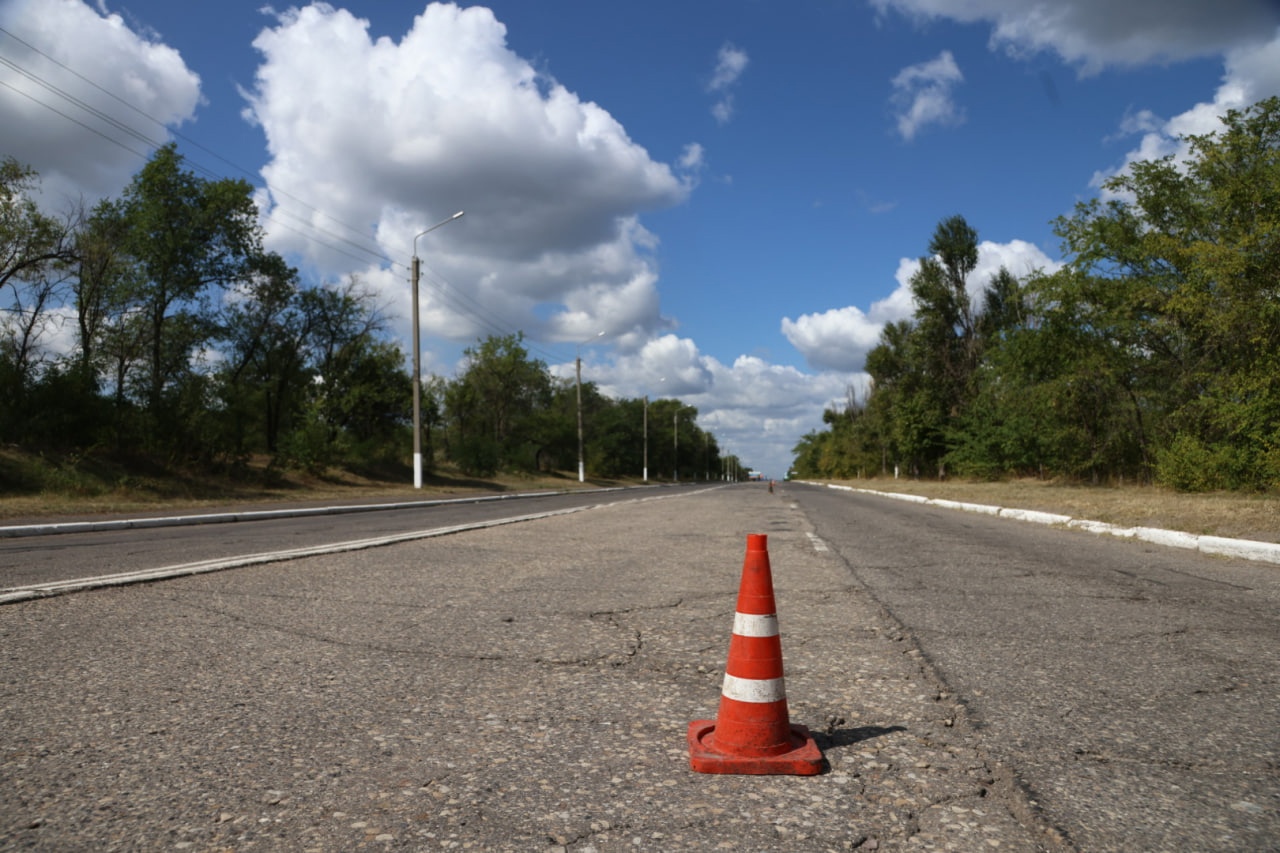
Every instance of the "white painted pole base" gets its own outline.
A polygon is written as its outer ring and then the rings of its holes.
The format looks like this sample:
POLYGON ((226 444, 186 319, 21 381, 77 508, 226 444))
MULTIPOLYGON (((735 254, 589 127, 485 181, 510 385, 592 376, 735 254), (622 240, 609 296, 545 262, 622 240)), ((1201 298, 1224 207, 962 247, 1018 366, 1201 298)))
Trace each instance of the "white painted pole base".
POLYGON ((414 453, 414 488, 419 490, 422 486, 422 453, 414 453))
POLYGON ((578 470, 578 480, 580 483, 585 481, 585 476, 584 463, 579 461, 578 470))

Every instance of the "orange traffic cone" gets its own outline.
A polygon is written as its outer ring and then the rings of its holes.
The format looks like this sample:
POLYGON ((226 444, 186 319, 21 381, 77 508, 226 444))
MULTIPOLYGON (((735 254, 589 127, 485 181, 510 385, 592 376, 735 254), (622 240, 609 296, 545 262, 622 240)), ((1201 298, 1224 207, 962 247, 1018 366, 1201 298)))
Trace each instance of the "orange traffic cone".
POLYGON ((726 774, 769 774, 814 775, 822 770, 823 756, 806 727, 790 723, 786 700, 782 659, 766 534, 750 534, 748 540, 717 720, 696 720, 689 725, 688 736, 691 768, 696 772, 726 774))

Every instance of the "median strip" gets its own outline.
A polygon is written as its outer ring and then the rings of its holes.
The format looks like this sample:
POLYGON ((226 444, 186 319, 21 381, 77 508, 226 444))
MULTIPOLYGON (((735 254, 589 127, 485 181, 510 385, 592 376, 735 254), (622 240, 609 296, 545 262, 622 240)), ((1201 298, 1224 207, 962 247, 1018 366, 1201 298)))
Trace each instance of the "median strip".
POLYGON ((143 570, 0 589, 0 604, 4 604, 99 588, 140 583, 302 558, 355 551, 480 529, 570 514, 602 506, 598 504, 551 511, 371 538, 333 543, 294 549, 228 557, 143 570))
MULTIPOLYGON (((315 516, 414 509, 456 504, 479 503, 553 496, 569 494, 569 490, 558 490, 417 501, 312 507, 296 507, 282 509, 198 514, 175 516, 129 518, 68 522, 56 522, 22 525, 0 526, 0 538, 10 538, 196 525, 229 523, 315 516)), ((578 493, 591 493, 617 491, 621 486, 596 489, 582 490, 578 493)))
MULTIPOLYGON (((709 490, 704 488, 672 494, 660 494, 490 520, 370 538, 285 550, 215 559, 135 571, 0 589, 0 605, 105 587, 134 584, 309 557, 356 551, 417 540, 570 514, 592 509, 605 508, 625 503, 691 496, 709 490)), ((139 523, 150 521, 167 521, 172 527, 180 523, 212 523, 207 521, 192 521, 203 517, 187 516, 169 519, 125 520, 120 529, 162 525, 139 523)), ((425 504, 459 503, 541 496, 548 493, 541 492, 528 494, 412 503, 404 506, 421 506, 425 504)), ((332 514, 338 511, 366 511, 365 504, 355 507, 325 507, 304 514, 332 514)), ((296 510, 268 511, 276 517, 301 514, 296 510)), ((261 519, 267 513, 237 513, 238 520, 250 515, 261 519)), ((393 509, 402 506, 382 504, 377 509, 393 509)), ((596 492, 622 491, 616 488, 590 490, 596 492)), ((73 532, 64 529, 55 532, 73 532)))

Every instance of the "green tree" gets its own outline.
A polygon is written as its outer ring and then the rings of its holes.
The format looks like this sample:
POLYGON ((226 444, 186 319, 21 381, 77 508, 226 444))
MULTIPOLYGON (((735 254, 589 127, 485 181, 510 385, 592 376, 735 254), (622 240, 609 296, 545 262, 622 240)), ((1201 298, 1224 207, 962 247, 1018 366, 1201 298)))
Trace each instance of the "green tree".
POLYGON ((1115 197, 1080 204, 1072 216, 1056 224, 1074 269, 1106 283, 1106 300, 1124 333, 1116 342, 1136 354, 1134 386, 1139 408, 1153 423, 1158 472, 1163 480, 1185 488, 1225 487, 1267 488, 1280 483, 1280 262, 1280 98, 1269 98, 1247 109, 1228 111, 1218 132, 1188 138, 1189 154, 1182 163, 1170 157, 1136 163, 1104 186, 1115 197))
POLYGON ((0 290, 40 276, 49 265, 65 261, 71 258, 70 231, 66 224, 41 212, 31 195, 38 188, 38 174, 12 157, 5 157, 0 163, 0 290))
POLYGON ((423 433, 421 445, 422 449, 424 470, 430 472, 434 470, 436 452, 435 435, 444 424, 445 404, 445 396, 448 384, 444 378, 436 375, 422 377, 422 385, 420 391, 420 420, 423 433))
POLYGON ((397 360, 399 349, 382 340, 386 321, 374 305, 374 297, 354 277, 343 285, 300 289, 296 295, 298 315, 289 310, 287 323, 281 323, 280 355, 287 353, 294 337, 303 344, 304 359, 299 373, 293 376, 280 363, 273 367, 287 383, 278 393, 298 394, 288 422, 282 414, 279 452, 283 459, 317 470, 347 459, 362 463, 388 463, 411 445, 411 434, 399 435, 400 428, 411 422, 412 379, 397 360), (376 447, 378 439, 387 442, 385 447, 376 447))
POLYGON ((307 312, 296 270, 288 266, 278 254, 261 254, 252 261, 252 270, 243 286, 229 294, 219 320, 224 359, 217 373, 219 394, 226 432, 223 449, 240 459, 255 449, 277 454, 281 435, 303 406, 313 375, 306 364, 307 344, 315 318, 307 312))
POLYGON ((912 321, 900 321, 886 325, 882 331, 879 343, 867 354, 866 369, 872 380, 869 408, 874 419, 882 421, 881 430, 885 452, 895 466, 902 466, 913 475, 918 474, 926 463, 935 458, 939 452, 943 424, 941 407, 937 403, 926 374, 920 338, 912 321))
POLYGON ((338 351, 330 367, 332 372, 326 376, 326 395, 329 400, 328 411, 334 422, 349 436, 358 459, 372 461, 388 461, 402 456, 409 444, 410 437, 405 428, 411 424, 412 379, 404 368, 405 354, 397 345, 365 336, 350 341, 338 351))
POLYGON ((71 258, 70 220, 61 221, 42 212, 32 197, 38 186, 38 174, 10 156, 0 161, 0 301, 0 386, 0 435, 14 439, 29 433, 32 403, 27 396, 37 378, 42 359, 40 341, 51 320, 50 309, 57 304, 64 281, 65 265, 71 258))
POLYGON ((183 168, 183 159, 172 143, 157 150, 125 191, 120 210, 127 226, 123 247, 136 268, 137 299, 146 343, 145 375, 140 394, 163 436, 183 439, 182 431, 199 422, 200 410, 190 411, 183 422, 177 407, 182 400, 199 405, 202 395, 185 393, 180 384, 193 377, 193 356, 217 334, 210 307, 215 293, 245 280, 261 250, 257 211, 252 199, 252 188, 247 182, 228 179, 208 181, 183 168))
POLYGON ((547 409, 552 401, 552 381, 545 364, 530 357, 523 344, 523 334, 491 336, 464 351, 465 365, 462 375, 450 384, 445 396, 447 415, 454 433, 450 443, 450 454, 469 474, 488 475, 506 466, 531 467, 536 459, 542 436, 538 433, 538 413, 547 409))
POLYGON ((939 223, 929 245, 930 255, 920 259, 920 269, 911 277, 910 286, 915 306, 915 321, 907 351, 914 374, 910 397, 902 402, 918 423, 917 443, 922 462, 935 466, 943 462, 948 445, 947 432, 963 412, 971 391, 970 383, 978 362, 980 342, 966 281, 978 262, 977 233, 961 216, 953 216, 939 223))
POLYGON ((137 306, 138 287, 134 275, 136 271, 124 249, 128 226, 118 202, 103 200, 85 217, 75 239, 76 273, 72 287, 79 349, 78 369, 90 385, 98 387, 97 377, 117 361, 115 386, 122 395, 125 383, 123 375, 142 353, 141 342, 136 330, 122 331, 129 325, 128 317, 137 306))
MULTIPOLYGON (((640 398, 612 400, 597 394, 590 411, 590 417, 584 419, 587 470, 604 477, 640 476, 643 468, 644 442, 644 400, 640 398)), ((584 388, 584 410, 587 401, 584 388)))
MULTIPOLYGON (((1043 471, 1046 463, 1044 414, 1035 405, 1043 376, 1033 375, 1043 365, 1034 355, 1034 344, 1043 339, 1041 318, 1035 314, 1030 288, 1003 266, 990 279, 983 293, 982 312, 975 318, 980 357, 969 381, 969 396, 964 409, 949 428, 948 465, 959 475, 993 479, 1011 472, 1022 474, 1043 471)), ((1056 343, 1050 353, 1062 351, 1056 343)))

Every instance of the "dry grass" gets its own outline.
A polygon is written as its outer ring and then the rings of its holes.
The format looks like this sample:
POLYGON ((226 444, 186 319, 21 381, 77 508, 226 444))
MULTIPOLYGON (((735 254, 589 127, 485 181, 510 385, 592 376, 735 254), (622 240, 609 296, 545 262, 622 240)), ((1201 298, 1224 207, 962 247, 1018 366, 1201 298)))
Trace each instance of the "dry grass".
POLYGON ((1229 493, 1187 494, 1152 486, 1099 487, 1071 485, 1035 480, 1021 480, 1002 482, 972 482, 877 479, 841 481, 841 485, 1007 507, 1045 511, 1125 526, 1146 526, 1182 531, 1199 535, 1213 535, 1280 543, 1280 496, 1229 493))

